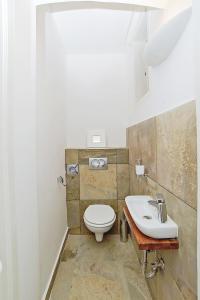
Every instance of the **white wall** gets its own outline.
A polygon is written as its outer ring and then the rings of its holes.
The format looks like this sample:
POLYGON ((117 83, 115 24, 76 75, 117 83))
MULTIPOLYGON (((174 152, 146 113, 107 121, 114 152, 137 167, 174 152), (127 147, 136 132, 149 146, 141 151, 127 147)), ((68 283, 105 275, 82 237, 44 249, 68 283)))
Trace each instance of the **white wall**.
MULTIPOLYGON (((118 147, 125 146, 125 127, 141 121, 148 118, 180 105, 195 98, 194 91, 194 70, 193 53, 194 49, 192 41, 192 25, 190 20, 184 32, 170 56, 160 65, 153 68, 149 68, 149 91, 143 98, 138 100, 137 92, 144 89, 138 82, 138 73, 142 79, 143 73, 139 72, 138 61, 138 57, 136 49, 137 44, 135 40, 128 46, 126 51, 119 53, 113 51, 109 53, 90 53, 71 55, 67 54, 66 65, 67 72, 66 81, 67 92, 66 103, 66 125, 67 147, 85 147, 87 130, 106 128, 108 147, 118 147)), ((178 1, 169 2, 168 10, 160 11, 148 11, 148 38, 150 38, 157 29, 180 10, 185 8, 190 4, 191 0, 178 1)), ((88 45, 87 37, 85 44, 88 45)))
POLYGON ((8 3, 6 0, 0 2, 0 21, 2 26, 0 28, 0 242, 0 260, 1 264, 0 277, 0 299, 13 299, 15 294, 14 285, 14 277, 16 280, 13 264, 13 248, 16 247, 15 239, 13 239, 14 235, 12 230, 15 216, 13 213, 13 208, 14 208, 12 195, 13 189, 13 180, 9 177, 12 173, 10 162, 12 154, 12 138, 10 132, 12 126, 11 125, 8 118, 9 104, 7 92, 7 74, 8 54, 6 50, 8 45, 8 19, 9 19, 7 7, 8 3))
POLYGON ((1 242, 5 241, 0 248, 0 257, 4 264, 3 277, 4 283, 3 300, 40 300, 47 284, 66 230, 66 213, 64 189, 58 186, 56 180, 57 176, 64 174, 64 135, 63 131, 64 125, 64 104, 63 100, 64 94, 62 80, 64 76, 62 72, 63 60, 58 43, 57 35, 48 15, 45 20, 48 30, 40 32, 46 37, 45 44, 40 44, 42 37, 39 35, 38 59, 44 59, 37 73, 41 85, 37 85, 38 91, 36 102, 36 39, 35 8, 32 1, 22 0, 15 1, 9 0, 3 2, 3 38, 0 34, 3 44, 1 71, 0 95, 1 125, 0 132, 1 155, 0 163, 1 167, 0 174, 1 184, 0 196, 1 213, 3 212, 4 230, 0 229, 1 242))
MULTIPOLYGON (((184 32, 169 57, 161 64, 155 67, 149 69, 149 92, 141 99, 135 102, 133 116, 132 114, 130 125, 134 124, 171 109, 184 103, 195 99, 194 84, 194 68, 193 51, 194 51, 192 22, 190 20, 184 32)), ((191 2, 192 1, 174 1, 170 5, 170 9, 164 12, 149 12, 149 39, 159 26, 173 15, 191 2)))
POLYGON ((4 58, 5 76, 3 84, 5 101, 4 105, 4 120, 7 127, 3 128, 4 134, 7 138, 7 151, 9 159, 7 162, 7 177, 6 206, 10 209, 9 222, 11 237, 9 244, 11 251, 8 263, 12 265, 12 276, 8 277, 11 283, 13 279, 13 289, 8 292, 8 299, 26 300, 27 299, 34 300, 39 299, 39 260, 38 227, 37 192, 36 175, 36 132, 35 127, 36 123, 35 102, 35 58, 34 54, 35 46, 34 25, 35 15, 32 1, 22 0, 17 1, 17 6, 14 0, 6 1, 8 11, 4 15, 7 26, 4 32, 7 41, 4 48, 5 54, 4 58))
POLYGON ((65 188, 57 184, 57 179, 61 174, 64 178, 64 167, 65 161, 64 157, 65 139, 65 117, 64 112, 65 88, 64 83, 65 75, 64 56, 58 35, 50 14, 41 9, 38 13, 37 25, 38 61, 38 88, 37 111, 37 164, 38 186, 38 203, 39 225, 40 275, 40 285, 41 297, 44 292, 56 259, 61 243, 66 231, 67 224, 66 213, 65 188))
POLYGON ((76 148, 87 147, 86 140, 87 130, 96 129, 105 129, 107 138, 107 147, 121 147, 125 146, 126 130, 133 105, 132 92, 132 87, 133 81, 130 75, 130 62, 126 52, 120 53, 93 53, 78 55, 67 55, 66 62, 66 68, 67 72, 66 79, 66 87, 67 91, 66 98, 66 128, 65 132, 67 140, 67 147, 76 148))
POLYGON ((197 216, 197 261, 198 265, 197 266, 198 276, 197 280, 198 286, 198 297, 199 299, 200 291, 200 162, 200 109, 200 87, 199 83, 200 73, 200 36, 198 32, 198 29, 200 25, 200 4, 199 0, 194 0, 193 3, 193 27, 194 33, 193 37, 194 37, 195 50, 194 54, 195 66, 195 88, 197 108, 197 146, 198 150, 197 152, 198 166, 197 172, 198 170, 198 195, 197 216))

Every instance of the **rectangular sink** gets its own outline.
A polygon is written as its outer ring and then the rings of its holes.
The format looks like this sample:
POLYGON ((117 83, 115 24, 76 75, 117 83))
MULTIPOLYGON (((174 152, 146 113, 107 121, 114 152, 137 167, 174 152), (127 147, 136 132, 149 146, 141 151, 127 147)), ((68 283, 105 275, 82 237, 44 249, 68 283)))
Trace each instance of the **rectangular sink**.
POLYGON ((161 223, 158 218, 158 215, 157 208, 149 204, 148 201, 153 199, 152 197, 143 195, 139 195, 135 196, 127 196, 125 199, 126 204, 129 211, 133 220, 140 231, 144 234, 150 237, 160 239, 177 238, 178 236, 178 225, 168 216, 167 215, 167 220, 165 223, 161 223))

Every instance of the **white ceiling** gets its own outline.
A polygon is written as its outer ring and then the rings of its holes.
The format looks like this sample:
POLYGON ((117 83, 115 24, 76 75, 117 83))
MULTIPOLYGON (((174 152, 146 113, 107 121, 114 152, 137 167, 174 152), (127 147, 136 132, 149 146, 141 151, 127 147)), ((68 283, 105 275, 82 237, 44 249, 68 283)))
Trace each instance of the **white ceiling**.
MULTIPOLYGON (((159 8, 166 8, 167 5, 170 0, 34 0, 33 1, 36 7, 37 6, 47 4, 53 4, 60 3, 58 4, 64 3, 87 2, 85 1, 92 3, 92 2, 96 3, 98 1, 98 3, 116 3, 123 4, 121 3, 132 5, 137 5, 146 7, 159 8)), ((190 1, 192 0, 188 0, 190 1)))
POLYGON ((135 11, 132 9, 123 10, 103 8, 92 8, 76 9, 61 11, 51 11, 66 52, 71 53, 88 53, 95 52, 93 53, 106 52, 118 52, 123 50, 127 45, 127 38, 130 42, 130 29, 132 34, 134 34, 133 27, 137 27, 135 23, 139 20, 138 16, 144 17, 143 9, 136 8, 135 11))

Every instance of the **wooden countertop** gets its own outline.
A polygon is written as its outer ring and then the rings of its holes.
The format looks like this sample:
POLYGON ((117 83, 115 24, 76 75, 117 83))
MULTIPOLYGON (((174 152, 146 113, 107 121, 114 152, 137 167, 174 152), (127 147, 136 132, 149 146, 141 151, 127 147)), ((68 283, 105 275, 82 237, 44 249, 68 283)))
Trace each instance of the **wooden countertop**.
POLYGON ((138 228, 134 222, 127 207, 123 207, 125 208, 123 210, 125 215, 131 231, 134 236, 140 250, 159 250, 174 249, 178 249, 179 247, 179 243, 178 239, 155 239, 147 236, 142 233, 138 228))

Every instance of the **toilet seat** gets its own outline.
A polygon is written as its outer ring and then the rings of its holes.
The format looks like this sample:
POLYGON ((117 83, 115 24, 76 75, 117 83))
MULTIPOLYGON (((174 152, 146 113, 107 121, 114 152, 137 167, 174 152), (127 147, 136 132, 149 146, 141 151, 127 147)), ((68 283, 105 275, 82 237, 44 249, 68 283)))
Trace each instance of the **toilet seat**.
POLYGON ((86 222, 92 226, 97 227, 108 226, 112 224, 115 221, 116 217, 114 210, 108 205, 102 205, 98 204, 96 205, 91 205, 85 210, 84 217, 85 222, 86 222))
POLYGON ((86 224, 89 226, 96 228, 105 228, 110 226, 111 224, 112 226, 115 220, 115 219, 114 217, 113 221, 110 222, 105 224, 98 224, 92 223, 87 220, 84 218, 85 225, 86 224))

